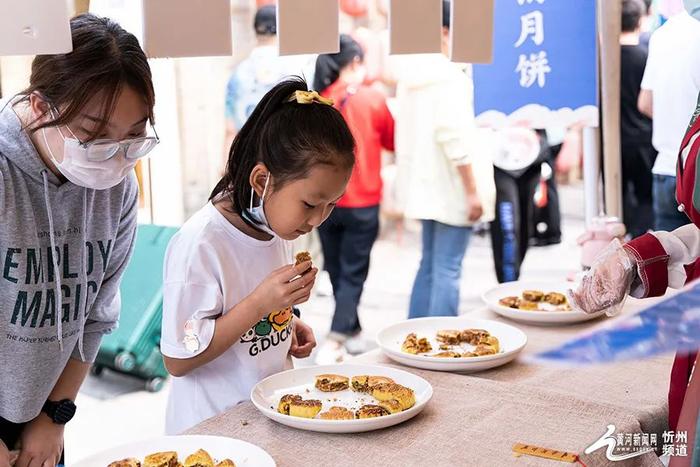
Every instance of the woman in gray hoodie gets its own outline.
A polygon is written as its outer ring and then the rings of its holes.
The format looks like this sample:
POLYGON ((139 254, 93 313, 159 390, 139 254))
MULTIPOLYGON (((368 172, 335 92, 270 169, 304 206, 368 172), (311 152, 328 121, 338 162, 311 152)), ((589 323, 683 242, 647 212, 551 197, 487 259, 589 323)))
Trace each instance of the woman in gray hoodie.
POLYGON ((11 457, 17 457, 15 467, 52 466, 62 462, 63 428, 75 413, 74 400, 99 347, 101 337, 116 327, 120 309, 119 284, 133 248, 137 223, 138 187, 132 169, 159 141, 152 128, 154 97, 150 68, 136 38, 111 20, 83 14, 71 20, 73 51, 67 54, 37 56, 33 61, 29 88, 0 105, 0 467, 9 467, 11 457))

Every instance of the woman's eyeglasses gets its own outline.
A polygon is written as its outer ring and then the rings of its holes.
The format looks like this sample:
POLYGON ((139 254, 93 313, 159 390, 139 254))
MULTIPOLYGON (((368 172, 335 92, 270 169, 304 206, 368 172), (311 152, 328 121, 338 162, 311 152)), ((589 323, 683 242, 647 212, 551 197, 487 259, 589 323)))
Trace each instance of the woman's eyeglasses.
POLYGON ((148 136, 132 138, 121 140, 98 139, 87 142, 83 142, 77 138, 71 129, 67 127, 74 138, 78 140, 81 146, 86 149, 87 159, 94 162, 103 162, 108 160, 115 156, 121 149, 124 155, 127 160, 138 160, 147 156, 155 147, 160 141, 155 128, 151 125, 154 136, 148 136))

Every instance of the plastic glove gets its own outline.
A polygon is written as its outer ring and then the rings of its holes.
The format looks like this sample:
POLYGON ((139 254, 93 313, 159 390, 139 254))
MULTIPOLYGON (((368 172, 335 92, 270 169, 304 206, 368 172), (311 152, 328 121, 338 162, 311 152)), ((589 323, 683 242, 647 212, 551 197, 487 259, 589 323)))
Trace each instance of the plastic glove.
POLYGON ((615 239, 596 257, 590 269, 585 273, 583 278, 576 290, 569 290, 569 298, 572 305, 575 309, 588 313, 594 313, 606 310, 607 315, 612 316, 620 312, 623 306, 631 285, 637 274, 636 263, 623 247, 619 240, 615 239))

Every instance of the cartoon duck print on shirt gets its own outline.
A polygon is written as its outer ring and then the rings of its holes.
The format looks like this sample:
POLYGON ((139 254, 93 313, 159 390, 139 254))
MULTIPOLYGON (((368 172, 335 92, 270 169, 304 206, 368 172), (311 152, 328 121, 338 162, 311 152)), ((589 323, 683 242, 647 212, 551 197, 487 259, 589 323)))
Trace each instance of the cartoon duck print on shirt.
POLYGON ((293 316, 292 308, 290 307, 285 309, 271 313, 260 321, 241 337, 240 344, 250 344, 249 353, 251 356, 255 356, 286 341, 290 336, 293 328, 292 324, 293 316))

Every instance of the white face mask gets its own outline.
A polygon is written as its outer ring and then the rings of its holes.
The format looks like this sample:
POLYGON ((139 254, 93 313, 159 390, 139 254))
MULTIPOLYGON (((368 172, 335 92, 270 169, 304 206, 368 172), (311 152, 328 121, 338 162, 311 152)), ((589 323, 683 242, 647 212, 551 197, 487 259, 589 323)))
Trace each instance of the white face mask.
POLYGON ((57 129, 64 141, 63 161, 58 162, 53 153, 45 135, 45 128, 42 128, 42 133, 45 144, 53 163, 63 176, 76 185, 97 190, 109 189, 119 184, 136 165, 137 160, 127 160, 123 154, 118 154, 105 161, 97 162, 88 160, 87 148, 83 147, 79 141, 68 127, 66 127, 74 138, 66 138, 61 131, 57 129))
POLYGON ((700 0, 685 0, 683 1, 685 8, 689 14, 695 18, 695 19, 700 21, 700 0))
POLYGON ((271 177, 268 173, 262 194, 260 198, 260 202, 259 206, 253 207, 253 202, 255 194, 253 187, 251 187, 251 191, 250 204, 248 210, 243 211, 242 216, 254 224, 259 229, 271 235, 275 236, 276 234, 271 228, 264 211, 264 200, 267 188, 271 177))

